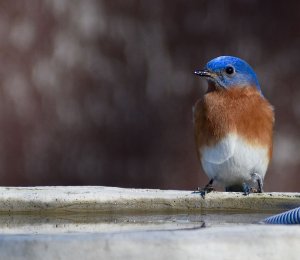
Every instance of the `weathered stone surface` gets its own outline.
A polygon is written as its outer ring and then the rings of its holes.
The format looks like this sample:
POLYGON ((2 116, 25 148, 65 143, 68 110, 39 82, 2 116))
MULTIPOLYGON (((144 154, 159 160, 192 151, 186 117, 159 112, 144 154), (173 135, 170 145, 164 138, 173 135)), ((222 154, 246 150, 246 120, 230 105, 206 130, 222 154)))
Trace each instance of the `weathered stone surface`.
POLYGON ((239 193, 214 192, 207 195, 205 199, 190 191, 127 189, 108 187, 7 187, 0 187, 0 259, 142 259, 284 259, 299 259, 300 251, 300 226, 294 226, 258 225, 259 221, 275 212, 286 210, 300 205, 300 193, 271 193, 243 195, 239 193))
POLYGON ((73 212, 116 212, 139 211, 146 211, 150 212, 159 211, 188 211, 211 210, 260 210, 279 210, 283 211, 300 205, 300 193, 274 193, 252 194, 245 196, 241 193, 212 192, 202 199, 200 195, 191 191, 136 189, 127 189, 111 187, 91 186, 85 186, 83 187, 0 187, 0 212, 42 212, 46 213, 73 212))
POLYGON ((300 251, 300 226, 292 226, 245 225, 247 226, 205 228, 191 230, 169 231, 171 230, 160 231, 138 232, 123 232, 99 234, 72 234, 59 235, 13 236, 0 236, 0 251, 1 259, 89 259, 192 259, 242 259, 246 260, 261 259, 299 259, 300 251))

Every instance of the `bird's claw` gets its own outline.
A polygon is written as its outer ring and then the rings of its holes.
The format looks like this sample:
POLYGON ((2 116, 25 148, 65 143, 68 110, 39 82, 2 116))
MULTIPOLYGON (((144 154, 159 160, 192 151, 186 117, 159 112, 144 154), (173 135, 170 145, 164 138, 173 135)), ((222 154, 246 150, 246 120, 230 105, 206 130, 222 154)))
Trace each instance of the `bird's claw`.
POLYGON ((253 183, 257 182, 257 188, 252 186, 248 183, 244 182, 242 185, 243 193, 244 191, 243 195, 247 196, 248 195, 251 193, 261 193, 263 192, 262 185, 263 187, 263 183, 261 177, 257 174, 255 173, 251 175, 251 179, 253 183))
POLYGON ((252 188, 248 185, 250 184, 244 183, 242 185, 243 191, 243 195, 247 196, 248 195, 252 192, 252 188))
POLYGON ((196 191, 192 192, 195 193, 199 193, 204 200, 206 195, 206 194, 211 192, 215 190, 212 185, 213 180, 212 180, 203 188, 198 187, 196 191))
POLYGON ((211 192, 214 191, 214 188, 209 188, 211 189, 202 188, 204 189, 196 188, 198 189, 193 192, 194 193, 199 193, 204 200, 205 198, 206 194, 211 192))

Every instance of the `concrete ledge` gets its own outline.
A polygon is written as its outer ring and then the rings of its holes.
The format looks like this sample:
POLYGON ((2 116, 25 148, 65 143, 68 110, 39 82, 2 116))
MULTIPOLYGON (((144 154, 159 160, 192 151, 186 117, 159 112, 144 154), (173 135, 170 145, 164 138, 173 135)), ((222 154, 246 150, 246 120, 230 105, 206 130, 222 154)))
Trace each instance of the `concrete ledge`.
POLYGON ((75 259, 174 259, 205 259, 209 260, 214 259, 243 259, 247 260, 260 259, 299 259, 300 251, 300 226, 295 226, 246 225, 245 226, 206 228, 202 228, 190 230, 173 230, 138 232, 125 232, 98 234, 89 234, 41 235, 30 236, 18 235, 14 236, 0 235, 0 250, 2 259, 75 259))
POLYGON ((194 194, 190 191, 127 189, 108 187, 0 187, 0 259, 97 259, 101 258, 106 259, 213 259, 281 259, 285 257, 289 259, 298 259, 300 254, 300 226, 259 225, 250 223, 257 223, 267 215, 275 211, 283 211, 300 205, 300 193, 275 193, 253 194, 244 197, 241 193, 233 193, 215 192, 207 195, 206 199, 202 199, 199 194, 194 194))
POLYGON ((14 213, 30 212, 34 213, 57 213, 78 212, 92 212, 115 213, 133 211, 151 212, 168 211, 190 211, 213 210, 262 211, 281 211, 300 206, 300 193, 274 193, 252 194, 245 196, 240 193, 213 192, 207 195, 203 200, 199 194, 195 194, 190 191, 143 189, 129 189, 110 187, 92 186, 74 187, 68 187, 0 187, 0 212, 5 213, 9 212, 14 213))

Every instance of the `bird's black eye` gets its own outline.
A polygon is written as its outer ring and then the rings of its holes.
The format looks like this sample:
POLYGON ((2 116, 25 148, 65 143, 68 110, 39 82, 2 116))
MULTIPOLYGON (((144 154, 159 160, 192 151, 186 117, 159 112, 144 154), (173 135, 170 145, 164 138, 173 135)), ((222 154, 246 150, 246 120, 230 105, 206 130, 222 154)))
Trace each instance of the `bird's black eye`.
POLYGON ((231 66, 227 66, 225 70, 228 75, 232 75, 234 72, 234 68, 231 66))

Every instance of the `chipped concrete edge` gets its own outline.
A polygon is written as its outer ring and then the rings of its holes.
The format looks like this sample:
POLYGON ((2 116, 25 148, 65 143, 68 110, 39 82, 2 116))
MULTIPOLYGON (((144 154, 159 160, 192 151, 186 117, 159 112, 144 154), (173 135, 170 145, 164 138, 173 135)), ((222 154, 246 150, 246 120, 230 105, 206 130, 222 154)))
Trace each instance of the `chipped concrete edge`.
POLYGON ((147 189, 133 189, 112 187, 96 186, 40 186, 38 187, 0 187, 0 213, 45 213, 49 214, 85 212, 98 213, 108 213, 145 212, 165 212, 184 211, 182 212, 213 210, 261 211, 280 211, 289 209, 300 206, 300 193, 277 193, 277 192, 258 194, 252 194, 245 196, 241 193, 213 192, 207 195, 204 200, 199 194, 190 191, 147 189))

